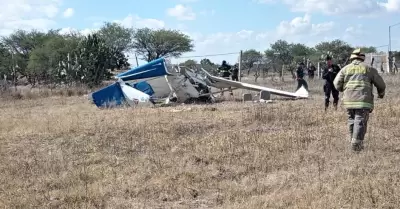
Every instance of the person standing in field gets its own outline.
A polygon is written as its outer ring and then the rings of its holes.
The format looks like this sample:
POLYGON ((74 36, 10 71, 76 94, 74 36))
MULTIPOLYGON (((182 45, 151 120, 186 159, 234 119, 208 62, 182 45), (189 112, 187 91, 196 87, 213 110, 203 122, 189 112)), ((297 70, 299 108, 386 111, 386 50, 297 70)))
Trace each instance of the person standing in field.
POLYGON ((238 80, 239 76, 238 73, 239 69, 238 68, 238 64, 236 64, 233 66, 232 73, 231 77, 233 81, 239 81, 239 78, 238 80))
POLYGON ((296 90, 296 91, 302 87, 303 85, 304 87, 308 92, 308 85, 304 78, 304 66, 305 66, 303 62, 300 62, 297 67, 296 74, 296 79, 298 84, 296 90))
POLYGON ((314 64, 311 64, 309 68, 308 69, 308 76, 310 80, 313 80, 315 75, 316 67, 315 68, 314 64))
POLYGON ((357 151, 362 151, 364 139, 367 129, 369 114, 374 110, 374 103, 373 86, 376 87, 378 94, 378 98, 382 98, 385 96, 386 84, 376 69, 364 63, 365 58, 365 54, 362 53, 360 49, 355 49, 350 56, 351 63, 342 68, 334 80, 334 85, 337 90, 343 93, 343 106, 347 109, 349 130, 350 132, 352 150, 357 151))
POLYGON ((339 91, 337 91, 333 84, 333 82, 340 70, 340 68, 338 65, 332 64, 332 60, 329 54, 326 58, 326 63, 328 65, 324 68, 323 72, 322 77, 325 81, 323 88, 325 95, 325 110, 326 112, 328 108, 330 103, 330 98, 331 94, 333 98, 333 105, 336 111, 339 99, 339 91))
POLYGON ((224 78, 229 80, 230 75, 231 75, 230 71, 232 67, 230 65, 229 66, 225 60, 223 60, 221 65, 222 66, 218 67, 218 71, 220 75, 220 77, 224 78))
MULTIPOLYGON (((225 79, 230 80, 231 72, 230 72, 232 67, 228 64, 227 63, 225 60, 223 60, 221 65, 222 66, 218 67, 218 71, 220 75, 220 77, 224 78, 225 79)), ((231 97, 233 94, 233 93, 230 87, 229 88, 231 97)), ((225 93, 221 92, 221 96, 223 96, 223 94, 225 93)))

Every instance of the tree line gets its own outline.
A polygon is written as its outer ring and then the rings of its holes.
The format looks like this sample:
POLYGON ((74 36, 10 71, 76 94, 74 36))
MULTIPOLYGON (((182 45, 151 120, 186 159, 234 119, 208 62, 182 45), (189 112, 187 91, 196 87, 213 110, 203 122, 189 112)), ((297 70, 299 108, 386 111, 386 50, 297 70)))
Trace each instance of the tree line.
MULTIPOLYGON (((348 43, 338 39, 334 40, 321 42, 313 47, 310 47, 300 43, 290 43, 284 40, 278 40, 270 45, 263 53, 254 49, 250 49, 243 51, 241 58, 242 69, 245 75, 249 75, 252 70, 257 78, 261 73, 276 72, 281 75, 284 71, 293 73, 296 68, 297 63, 300 62, 308 63, 317 67, 318 62, 323 65, 325 60, 328 55, 332 58, 333 62, 337 64, 344 65, 354 49, 360 47, 364 53, 378 53, 377 49, 372 46, 353 46, 348 43)), ((199 64, 206 69, 211 70, 215 69, 220 63, 214 63, 209 60, 210 59, 204 58, 198 64, 196 60, 190 59, 180 64, 189 67, 193 67, 199 64)), ((400 51, 394 54, 400 58, 400 51)), ((234 65, 238 63, 230 63, 234 65)))
MULTIPOLYGON (((150 61, 162 57, 171 57, 178 58, 184 53, 193 51, 194 47, 193 40, 187 35, 178 30, 141 28, 137 29, 128 28, 116 23, 105 22, 99 30, 88 35, 73 31, 62 34, 60 29, 43 32, 35 30, 28 31, 24 30, 16 30, 11 34, 0 38, 0 78, 16 84, 30 84, 31 86, 46 85, 52 88, 58 86, 70 86, 78 84, 82 84, 92 87, 99 85, 103 81, 111 78, 112 71, 130 68, 127 54, 134 52, 141 60, 150 61)), ((327 54, 331 55, 336 63, 343 63, 355 47, 341 40, 322 42, 312 48, 300 43, 289 43, 284 40, 278 40, 270 45, 268 49, 262 52, 252 49, 244 51, 241 58, 243 68, 249 74, 251 70, 257 72, 259 62, 264 64, 263 71, 271 69, 281 73, 277 66, 285 66, 286 70, 293 71, 296 62, 310 60, 313 64, 319 61, 327 54)), ((202 59, 199 64, 194 60, 188 60, 180 64, 188 66, 200 65, 214 73, 218 64, 212 62, 208 59, 202 59)), ((362 47, 366 53, 378 51, 373 47, 362 47)))
POLYGON ((28 31, 24 30, 18 30, 7 36, 1 37, 0 44, 0 72, 1 80, 5 79, 16 84, 45 85, 52 87, 63 85, 69 86, 78 84, 82 84, 92 87, 99 85, 103 81, 109 79, 112 75, 112 71, 129 68, 131 64, 128 61, 127 53, 134 51, 143 60, 150 61, 162 57, 175 57, 179 56, 183 53, 192 51, 194 46, 190 37, 176 30, 164 29, 156 29, 142 28, 138 29, 128 28, 116 23, 106 22, 98 31, 88 35, 73 31, 66 33, 61 33, 60 29, 43 32, 35 30, 28 31))

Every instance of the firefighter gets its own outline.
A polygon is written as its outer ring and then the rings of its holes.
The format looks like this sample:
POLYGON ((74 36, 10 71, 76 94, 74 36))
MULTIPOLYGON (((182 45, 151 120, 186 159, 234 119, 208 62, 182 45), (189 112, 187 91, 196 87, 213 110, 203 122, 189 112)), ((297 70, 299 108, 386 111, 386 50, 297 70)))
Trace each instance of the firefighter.
POLYGON ((333 82, 340 70, 339 66, 335 64, 332 64, 332 60, 329 54, 326 58, 327 66, 324 68, 322 77, 325 81, 323 88, 325 95, 325 112, 328 109, 330 101, 330 97, 332 94, 333 100, 333 105, 336 111, 339 99, 339 93, 334 86, 333 82))
POLYGON ((303 62, 299 62, 297 67, 296 74, 296 78, 298 83, 296 91, 302 87, 303 85, 308 92, 308 85, 304 78, 304 64, 303 62))
POLYGON ((343 106, 347 109, 349 130, 350 132, 352 150, 357 151, 361 151, 363 147, 364 138, 367 130, 367 126, 369 115, 374 109, 374 103, 373 86, 375 86, 378 94, 378 98, 383 98, 385 95, 386 84, 376 69, 364 63, 365 58, 365 54, 362 53, 360 49, 355 49, 350 56, 351 63, 342 68, 334 80, 334 85, 337 90, 343 93, 343 106))
POLYGON ((239 81, 238 76, 238 70, 239 72, 238 64, 236 64, 233 66, 232 73, 231 77, 233 81, 239 81))
MULTIPOLYGON (((225 60, 223 60, 221 65, 222 66, 218 67, 218 71, 220 75, 220 77, 224 78, 225 79, 230 80, 231 73, 230 72, 232 67, 228 64, 227 63, 225 60)), ((230 87, 229 86, 230 95, 231 95, 232 97, 233 93, 230 87)), ((223 94, 225 93, 221 92, 221 96, 223 96, 223 94)))
POLYGON ((222 64, 219 68, 218 66, 218 71, 220 75, 220 77, 227 79, 229 79, 231 74, 230 71, 232 67, 229 64, 228 65, 224 59, 222 62, 222 64))

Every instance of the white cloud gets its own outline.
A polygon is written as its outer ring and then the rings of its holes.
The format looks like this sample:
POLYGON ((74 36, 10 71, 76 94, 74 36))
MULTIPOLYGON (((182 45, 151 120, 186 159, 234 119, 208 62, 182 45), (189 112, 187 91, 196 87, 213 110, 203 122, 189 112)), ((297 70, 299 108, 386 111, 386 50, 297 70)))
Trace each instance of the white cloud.
POLYGON ((204 10, 200 12, 200 15, 207 16, 211 16, 215 15, 216 11, 212 9, 213 10, 204 10))
POLYGON ((276 3, 276 0, 253 0, 253 2, 262 3, 260 4, 272 3, 276 3))
POLYGON ((7 35, 11 33, 17 29, 23 29, 30 30, 28 29, 47 30, 56 24, 52 19, 57 15, 59 11, 59 7, 61 3, 60 0, 44 0, 40 1, 36 0, 1 0, 0 23, 0 35, 7 35))
MULTIPOLYGON (((249 30, 243 30, 231 33, 216 33, 207 35, 199 33, 195 33, 185 32, 194 40, 195 46, 195 51, 186 54, 181 59, 173 59, 173 63, 185 61, 187 56, 197 56, 214 54, 237 53, 231 55, 211 56, 207 56, 211 61, 220 63, 223 59, 232 63, 237 61, 240 50, 255 49, 262 52, 270 47, 270 44, 279 39, 283 39, 289 42, 297 42, 312 46, 323 40, 327 41, 334 39, 326 37, 334 29, 335 25, 333 22, 313 23, 310 15, 307 14, 302 17, 296 17, 289 21, 283 21, 277 26, 275 30, 257 32, 249 30)), ((194 59, 199 61, 205 57, 194 57, 194 59)))
POLYGON ((89 28, 81 30, 78 30, 74 28, 68 27, 66 28, 62 28, 60 31, 61 34, 67 34, 73 32, 78 32, 86 36, 87 35, 92 34, 98 31, 100 29, 96 28, 93 28, 89 29, 89 28))
MULTIPOLYGON (((155 29, 164 28, 165 26, 165 21, 149 18, 143 18, 136 15, 129 14, 129 15, 124 18, 120 20, 114 20, 113 22, 119 23, 125 27, 141 28, 146 27, 152 28, 155 29)), ((98 31, 99 29, 103 24, 104 23, 99 21, 101 20, 106 21, 111 21, 109 20, 104 20, 103 18, 97 17, 91 17, 93 18, 88 18, 94 20, 93 24, 93 28, 88 28, 79 30, 74 28, 69 27, 61 29, 60 33, 67 34, 65 33, 74 32, 79 32, 84 35, 86 35, 94 33, 98 31)), ((134 54, 130 53, 128 53, 128 60, 131 64, 135 66, 136 62, 134 54)), ((140 60, 140 64, 144 64, 144 62, 140 60)))
MULTIPOLYGON (((370 15, 378 16, 379 13, 384 12, 400 12, 400 0, 389 0, 385 3, 382 3, 382 1, 376 0, 326 0, 322 1, 310 0, 282 0, 283 4, 289 5, 292 11, 309 13, 316 12, 320 12, 324 14, 333 15, 343 15, 343 14, 355 16, 372 16, 370 15)), ((270 0, 258 0, 259 3, 270 3, 270 0)))
POLYGON ((196 18, 196 14, 194 13, 190 7, 185 7, 184 5, 180 4, 179 4, 175 6, 175 7, 167 9, 167 13, 168 15, 176 18, 179 20, 193 20, 196 18))
POLYGON ((305 13, 304 17, 297 17, 293 19, 290 21, 282 21, 277 28, 277 31, 278 35, 285 37, 290 36, 296 36, 308 34, 311 35, 318 35, 331 31, 334 26, 334 22, 327 22, 316 24, 311 23, 311 16, 305 13))
POLYGON ((115 22, 119 23, 126 27, 131 27, 140 28, 147 27, 155 29, 161 28, 165 27, 165 23, 164 21, 150 18, 142 18, 136 15, 133 15, 129 14, 128 16, 121 20, 115 20, 115 22))
POLYGON ((73 16, 74 14, 74 9, 72 8, 68 8, 64 11, 63 15, 65 18, 69 18, 73 16))
POLYGON ((360 42, 360 40, 364 40, 367 34, 365 29, 363 25, 361 24, 359 24, 355 26, 348 26, 345 30, 344 34, 342 38, 346 41, 357 44, 357 46, 360 42))
POLYGON ((345 29, 346 34, 351 35, 361 35, 365 32, 362 25, 360 24, 356 26, 350 26, 346 28, 346 31, 345 29))
MULTIPOLYGON (((155 19, 142 18, 136 15, 131 15, 131 14, 121 20, 114 20, 113 22, 119 23, 125 27, 141 28, 146 27, 156 29, 165 27, 165 23, 163 21, 155 19)), ((100 22, 94 22, 92 28, 87 28, 79 30, 75 28, 70 27, 62 28, 60 32, 61 33, 77 32, 79 32, 85 35, 87 35, 95 32, 99 30, 99 28, 104 24, 100 22)))
POLYGON ((400 10, 400 0, 387 0, 387 2, 383 3, 385 2, 379 2, 378 4, 386 9, 387 11, 392 12, 399 12, 400 10))
POLYGON ((182 62, 188 59, 187 57, 194 56, 192 59, 199 61, 204 58, 207 58, 214 62, 220 63, 223 59, 231 63, 237 62, 240 51, 253 48, 257 50, 262 51, 268 48, 269 44, 271 40, 275 40, 275 36, 271 33, 266 32, 264 33, 257 33, 253 31, 249 30, 241 30, 241 31, 229 33, 224 33, 204 34, 196 32, 183 32, 190 36, 193 40, 195 45, 194 52, 187 53, 182 56, 182 58, 172 59, 172 62, 175 63, 182 62), (209 56, 204 55, 212 55, 215 54, 225 54, 227 55, 209 56))

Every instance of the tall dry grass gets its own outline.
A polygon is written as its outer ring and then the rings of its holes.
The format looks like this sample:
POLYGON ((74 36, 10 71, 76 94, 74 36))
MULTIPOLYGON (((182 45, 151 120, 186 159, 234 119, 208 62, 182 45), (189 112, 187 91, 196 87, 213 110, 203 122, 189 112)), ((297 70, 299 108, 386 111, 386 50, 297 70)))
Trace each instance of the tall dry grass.
POLYGON ((80 87, 60 88, 56 88, 52 89, 48 88, 31 88, 23 86, 17 86, 19 87, 14 87, 0 88, 0 101, 9 100, 21 100, 28 99, 28 100, 45 98, 57 96, 68 97, 77 96, 81 96, 89 93, 91 89, 84 87, 80 87))
MULTIPOLYGON (((309 100, 288 101, 280 100, 268 104, 227 102, 204 106, 192 105, 174 107, 139 109, 120 109, 100 110, 81 97, 53 97, 44 99, 4 101, 0 103, 0 208, 230 208, 395 208, 400 208, 400 118, 400 94, 399 77, 384 77, 388 85, 386 98, 376 102, 376 109, 371 116, 365 150, 357 155, 351 151, 347 133, 346 115, 343 109, 325 114, 323 110, 322 81, 309 82, 312 96, 309 100)), ((289 81, 283 84, 275 83, 268 85, 291 90, 295 88, 295 84, 289 81)))

